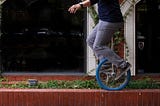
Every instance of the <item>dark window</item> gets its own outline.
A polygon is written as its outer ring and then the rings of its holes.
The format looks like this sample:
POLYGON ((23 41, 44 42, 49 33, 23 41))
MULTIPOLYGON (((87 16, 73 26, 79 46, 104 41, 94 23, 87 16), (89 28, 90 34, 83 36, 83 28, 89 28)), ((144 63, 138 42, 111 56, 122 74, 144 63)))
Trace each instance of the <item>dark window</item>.
POLYGON ((137 72, 140 73, 159 73, 160 67, 159 62, 158 62, 160 59, 160 50, 159 52, 160 46, 160 31, 159 27, 160 23, 160 0, 141 0, 136 6, 136 44, 136 64, 137 72))
POLYGON ((75 14, 69 14, 68 9, 76 0, 8 0, 2 4, 2 18, 1 22, 2 24, 1 33, 2 31, 1 40, 1 55, 3 70, 5 72, 84 72, 85 67, 84 62, 85 57, 84 28, 84 10, 79 11, 75 14))

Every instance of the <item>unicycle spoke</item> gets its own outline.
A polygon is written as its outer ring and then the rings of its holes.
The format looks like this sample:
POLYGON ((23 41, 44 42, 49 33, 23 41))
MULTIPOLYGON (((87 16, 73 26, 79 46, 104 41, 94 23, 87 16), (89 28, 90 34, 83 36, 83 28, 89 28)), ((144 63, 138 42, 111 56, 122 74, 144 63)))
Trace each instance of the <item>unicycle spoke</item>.
POLYGON ((117 80, 115 80, 115 76, 113 72, 108 72, 104 73, 106 72, 101 72, 100 75, 100 79, 104 85, 109 86, 107 87, 113 88, 117 87, 124 83, 126 79, 126 75, 124 75, 117 80))

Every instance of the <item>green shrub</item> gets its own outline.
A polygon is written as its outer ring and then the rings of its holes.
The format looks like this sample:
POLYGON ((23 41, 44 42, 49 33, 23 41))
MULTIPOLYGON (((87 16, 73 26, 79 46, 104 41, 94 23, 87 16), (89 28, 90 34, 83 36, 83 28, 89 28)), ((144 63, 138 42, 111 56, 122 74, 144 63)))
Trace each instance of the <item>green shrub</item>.
POLYGON ((155 89, 159 89, 160 88, 160 84, 159 81, 153 80, 150 78, 143 78, 145 79, 134 80, 130 81, 128 85, 127 84, 126 88, 137 89, 150 89, 154 88, 155 89))
MULTIPOLYGON (((0 88, 15 88, 28 89, 32 88, 41 89, 100 89, 100 88, 96 80, 95 79, 87 80, 75 80, 71 81, 61 80, 52 80, 44 82, 40 82, 40 80, 37 85, 33 86, 30 86, 27 81, 21 81, 16 83, 10 84, 8 83, 2 84, 2 82, 9 82, 5 79, 0 78, 0 88)), ((154 80, 150 78, 142 78, 144 79, 135 80, 131 80, 128 85, 127 85, 125 89, 160 89, 160 81, 154 80)))

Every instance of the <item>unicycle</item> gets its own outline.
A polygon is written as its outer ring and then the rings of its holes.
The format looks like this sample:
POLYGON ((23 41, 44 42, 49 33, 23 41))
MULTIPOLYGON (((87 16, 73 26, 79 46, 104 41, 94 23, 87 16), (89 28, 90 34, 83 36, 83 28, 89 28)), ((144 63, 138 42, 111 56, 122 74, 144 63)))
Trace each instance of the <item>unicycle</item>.
POLYGON ((97 68, 96 71, 96 79, 99 85, 102 89, 109 90, 120 90, 124 88, 129 83, 131 75, 130 69, 122 76, 118 79, 116 79, 116 74, 118 71, 117 69, 113 64, 109 63, 107 59, 102 60, 100 63, 99 63, 97 68), (105 68, 102 66, 107 65, 105 68))

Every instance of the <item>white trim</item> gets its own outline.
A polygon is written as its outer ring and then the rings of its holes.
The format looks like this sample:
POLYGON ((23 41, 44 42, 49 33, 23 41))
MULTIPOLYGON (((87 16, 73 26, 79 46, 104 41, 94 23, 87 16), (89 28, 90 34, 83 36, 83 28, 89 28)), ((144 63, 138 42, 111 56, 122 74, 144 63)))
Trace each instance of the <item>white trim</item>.
POLYGON ((136 47, 135 47, 136 42, 135 33, 136 35, 135 30, 135 5, 140 1, 142 0, 124 0, 124 2, 122 2, 121 6, 121 10, 123 14, 125 17, 125 22, 124 33, 126 40, 129 51, 129 57, 127 57, 128 61, 132 64, 131 73, 133 75, 137 74, 136 73, 136 65, 135 67, 136 61, 136 47))
POLYGON ((129 0, 124 0, 126 1, 122 2, 121 6, 121 10, 124 17, 125 23, 124 30, 124 34, 126 41, 129 51, 129 55, 130 56, 126 57, 128 61, 132 64, 131 73, 133 75, 135 75, 135 14, 134 3, 136 3, 129 0))
POLYGON ((7 0, 0 0, 0 5, 1 5, 7 0))
MULTIPOLYGON (((92 50, 86 45, 87 47, 87 74, 92 76, 95 75, 96 66, 96 62, 94 54, 92 50)), ((88 7, 87 10, 87 37, 89 35, 92 30, 94 26, 94 23, 91 17, 88 13, 88 7)))
POLYGON ((130 16, 127 17, 125 21, 126 22, 125 25, 125 29, 124 27, 125 34, 124 32, 125 36, 124 34, 126 40, 129 51, 129 56, 125 58, 129 59, 128 60, 132 65, 131 71, 132 75, 135 75, 135 22, 134 24, 135 20, 134 14, 135 16, 134 11, 135 10, 133 10, 130 15, 130 16))

